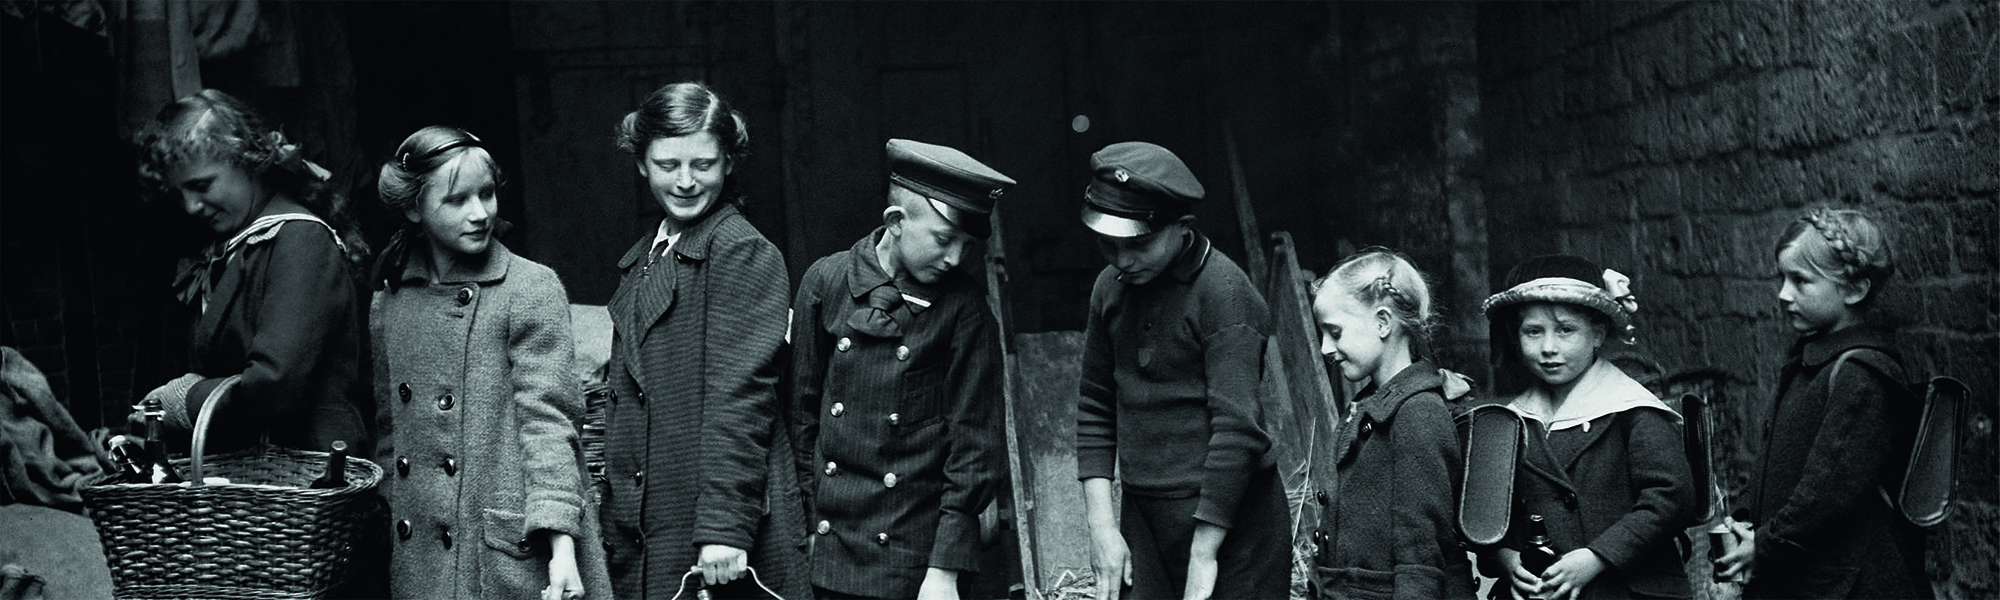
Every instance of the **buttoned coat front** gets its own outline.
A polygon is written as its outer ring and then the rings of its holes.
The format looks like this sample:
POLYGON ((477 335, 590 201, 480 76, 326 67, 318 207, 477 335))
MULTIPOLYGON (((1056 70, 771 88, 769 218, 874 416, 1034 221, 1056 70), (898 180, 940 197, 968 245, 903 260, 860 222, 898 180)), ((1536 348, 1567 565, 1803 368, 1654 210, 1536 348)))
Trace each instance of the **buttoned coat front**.
POLYGON ((1443 379, 1431 362, 1421 361, 1404 369, 1388 382, 1369 387, 1348 420, 1339 425, 1335 436, 1337 485, 1322 497, 1328 505, 1315 538, 1319 545, 1314 580, 1321 598, 1375 598, 1407 600, 1473 597, 1477 593, 1470 561, 1458 541, 1455 525, 1463 462, 1453 418, 1441 394, 1443 379))
POLYGON ((983 287, 962 270, 952 269, 934 284, 892 279, 878 266, 875 244, 884 231, 880 228, 849 249, 818 260, 804 275, 794 306, 794 420, 803 488, 808 492, 816 535, 811 558, 814 585, 841 593, 887 598, 915 597, 928 567, 977 572, 979 541, 978 515, 992 499, 1003 472, 998 427, 1001 415, 997 342, 983 287), (871 291, 891 284, 905 300, 894 336, 872 335, 856 329, 850 317, 869 308, 871 291))
POLYGON ((798 492, 789 429, 776 398, 777 358, 787 327, 788 284, 782 254, 727 203, 687 229, 663 256, 653 250, 651 235, 634 245, 617 264, 624 274, 609 306, 615 334, 607 373, 613 395, 605 410, 607 478, 604 527, 614 588, 619 598, 672 598, 703 545, 717 544, 745 550, 761 582, 788 599, 808 597, 802 546, 807 529, 798 492))
MULTIPOLYGON (((572 349, 567 296, 554 271, 515 255, 495 240, 482 266, 462 272, 435 273, 421 257, 384 268, 389 284, 372 298, 371 325, 379 429, 384 435, 375 460, 384 467, 383 492, 391 505, 391 594, 397 598, 532 598, 548 585, 548 551, 542 530, 572 535, 587 594, 597 598, 611 598, 594 517, 585 505, 576 423, 583 410, 582 394, 570 368, 572 349)), ((393 243, 385 257, 402 255, 393 243)), ((421 241, 413 253, 429 253, 421 241)))
MULTIPOLYGON (((1569 444, 1551 444, 1544 424, 1531 418, 1528 437, 1516 476, 1515 506, 1509 544, 1518 549, 1525 546, 1528 515, 1543 515, 1552 548, 1559 554, 1587 547, 1610 565, 1585 588, 1579 598, 1687 598, 1692 592, 1675 539, 1695 522, 1692 478, 1679 417, 1660 406, 1636 406, 1594 418, 1586 424, 1553 434, 1582 436, 1573 453, 1558 449, 1569 444)), ((1606 361, 1592 368, 1606 370, 1605 376, 1626 378, 1606 361)), ((1504 598, 1507 590, 1504 577, 1497 591, 1504 598)))

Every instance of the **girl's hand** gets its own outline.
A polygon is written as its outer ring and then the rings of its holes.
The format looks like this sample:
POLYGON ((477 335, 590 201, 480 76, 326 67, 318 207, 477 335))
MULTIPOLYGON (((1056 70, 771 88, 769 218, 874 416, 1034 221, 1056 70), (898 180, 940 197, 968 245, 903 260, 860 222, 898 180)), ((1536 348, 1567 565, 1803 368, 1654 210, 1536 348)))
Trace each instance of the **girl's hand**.
POLYGON ((705 585, 720 585, 740 578, 747 569, 747 554, 744 550, 722 545, 713 544, 703 546, 700 550, 698 562, 694 568, 702 573, 705 585))
POLYGON ((1527 600, 1535 594, 1542 584, 1542 580, 1534 574, 1527 571, 1522 565, 1519 551, 1509 548, 1499 548, 1495 556, 1507 574, 1513 598, 1517 600, 1527 600))
POLYGON ((542 591, 542 600, 578 600, 584 597, 586 593, 575 558, 573 538, 569 534, 550 532, 549 537, 551 552, 548 568, 550 585, 542 591))
POLYGON ((1747 573, 1753 569, 1755 556, 1755 533, 1750 524, 1734 520, 1733 518, 1725 516, 1724 523, 1736 538, 1736 543, 1733 549, 1715 561, 1723 569, 1718 575, 1736 581, 1740 575, 1747 573))
POLYGON ((1543 573, 1539 593, 1552 600, 1575 600, 1583 589, 1607 567, 1604 561, 1588 548, 1582 548, 1566 553, 1543 573))
POLYGON ((1092 565, 1096 580, 1096 598, 1100 600, 1118 600, 1123 587, 1132 584, 1130 551, 1122 535, 1116 528, 1091 527, 1092 547, 1092 565))

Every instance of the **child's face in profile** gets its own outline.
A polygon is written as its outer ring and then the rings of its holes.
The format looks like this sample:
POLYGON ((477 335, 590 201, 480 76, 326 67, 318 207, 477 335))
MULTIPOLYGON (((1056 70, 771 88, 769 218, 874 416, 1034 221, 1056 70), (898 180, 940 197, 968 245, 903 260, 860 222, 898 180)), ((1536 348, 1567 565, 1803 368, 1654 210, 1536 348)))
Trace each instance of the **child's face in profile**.
POLYGON ((961 230, 928 205, 928 200, 920 198, 913 202, 903 202, 904 216, 892 229, 895 238, 889 248, 897 254, 894 262, 900 270, 915 280, 927 284, 935 283, 949 271, 959 265, 973 238, 961 230))
POLYGON ((1797 245, 1788 245, 1777 255, 1782 282, 1777 295, 1788 323, 1794 330, 1802 334, 1839 330, 1859 322, 1859 317, 1853 306, 1862 299, 1863 294, 1852 285, 1817 268, 1806 260, 1803 249, 1797 245))
POLYGON ((1315 297, 1313 308, 1320 335, 1320 351, 1328 360, 1336 362, 1344 379, 1357 382, 1365 381, 1372 377, 1381 361, 1385 342, 1374 310, 1368 310, 1350 293, 1331 280, 1324 284, 1315 297))

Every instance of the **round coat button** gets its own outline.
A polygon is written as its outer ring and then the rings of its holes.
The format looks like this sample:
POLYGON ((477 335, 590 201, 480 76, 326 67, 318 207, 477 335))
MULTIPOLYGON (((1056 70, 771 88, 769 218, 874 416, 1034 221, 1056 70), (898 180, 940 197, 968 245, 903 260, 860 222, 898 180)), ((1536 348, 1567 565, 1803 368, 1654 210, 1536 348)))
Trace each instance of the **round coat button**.
POLYGON ((443 545, 446 549, 450 549, 453 546, 454 538, 449 526, 440 525, 440 539, 443 545))
POLYGON ((887 418, 888 422, 892 425, 900 425, 900 417, 899 413, 891 413, 887 418))
POLYGON ((875 540, 878 545, 887 545, 889 541, 889 535, 886 533, 879 533, 875 535, 875 540))
POLYGON ((1364 420, 1359 427, 1359 433, 1364 437, 1372 433, 1372 423, 1364 420))
POLYGON ((837 402, 833 404, 830 410, 831 417, 841 417, 845 411, 843 403, 837 402))
POLYGON ((455 300, 460 306, 464 306, 470 304, 473 298, 473 290, 469 287, 459 288, 455 300))
POLYGON ((446 458, 442 463, 442 467, 447 476, 455 476, 458 471, 458 467, 455 458, 446 458))
POLYGON ((1323 490, 1316 492, 1316 499, 1319 505, 1323 507, 1330 505, 1330 499, 1328 494, 1323 490))
POLYGON ((836 475, 839 471, 837 464, 834 462, 830 461, 826 463, 824 470, 825 475, 830 476, 836 475))
POLYGON ((910 355, 910 349, 906 346, 898 346, 896 354, 898 360, 907 361, 910 355))
POLYGON ((437 399, 437 403, 439 410, 451 410, 455 405, 455 399, 453 395, 449 393, 440 395, 437 399))
POLYGON ((396 522, 396 530, 400 539, 407 540, 411 538, 412 534, 412 526, 409 520, 403 519, 396 522))
POLYGON ((635 486, 642 486, 645 476, 644 471, 636 471, 631 476, 635 486))
POLYGON ((412 390, 407 382, 398 384, 398 395, 403 402, 408 402, 412 397, 412 390))
POLYGON ((850 338, 843 337, 837 342, 836 349, 841 352, 846 352, 852 348, 852 342, 850 338))
POLYGON ((826 535, 830 533, 831 529, 830 521, 822 520, 817 523, 816 532, 820 535, 826 535))
POLYGON ((526 537, 517 541, 516 545, 519 552, 525 553, 529 553, 533 551, 533 547, 531 543, 526 537))
POLYGON ((1578 497, 1573 493, 1566 493, 1563 498, 1563 502, 1566 508, 1571 509, 1576 509, 1578 502, 1578 497))
POLYGON ((885 487, 892 488, 896 486, 899 480, 898 476, 894 473, 888 473, 884 475, 882 480, 885 487))
POLYGON ((395 465, 399 476, 407 476, 410 468, 410 464, 407 457, 398 457, 395 465))

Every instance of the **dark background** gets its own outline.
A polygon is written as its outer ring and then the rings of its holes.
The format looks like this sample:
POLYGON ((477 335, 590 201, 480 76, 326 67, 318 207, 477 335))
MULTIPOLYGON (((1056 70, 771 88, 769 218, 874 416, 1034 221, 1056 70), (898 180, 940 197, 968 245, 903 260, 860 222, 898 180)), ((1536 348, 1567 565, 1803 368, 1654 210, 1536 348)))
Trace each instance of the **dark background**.
MULTIPOLYGON (((89 428, 180 371, 187 314, 166 291, 176 261, 207 241, 173 206, 140 205, 125 136, 176 94, 165 72, 245 98, 337 174, 381 245, 394 221, 373 206, 373 172, 405 135, 429 123, 459 124, 488 140, 511 179, 500 211, 518 227, 505 241, 519 253, 558 269, 576 302, 603 304, 616 284, 615 260, 659 218, 610 130, 653 87, 680 80, 705 80, 748 114, 754 155, 740 167, 751 221, 784 251, 793 276, 878 225, 885 184, 881 144, 898 136, 958 147, 1021 182, 1000 208, 1011 325, 1020 332, 1080 329, 1091 277, 1103 264, 1076 216, 1090 152, 1115 141, 1148 140, 1178 152, 1209 190, 1199 224, 1239 264, 1249 256, 1235 204, 1245 195, 1263 232, 1290 231, 1304 267, 1320 273, 1352 248, 1375 243, 1406 250, 1431 277, 1446 326, 1441 362, 1484 379, 1487 332, 1476 307, 1512 263, 1537 253, 1575 252, 1630 275, 1641 303, 1639 352, 1662 372, 1702 382, 1734 420, 1724 438, 1755 430, 1793 334, 1777 319, 1771 246, 1782 225, 1815 204, 1862 207, 1899 232, 1899 272, 1879 316, 1899 333, 1912 372, 1960 376, 1983 399, 2000 393, 2000 243, 2000 68, 1995 2, 1064 2, 946 3, 740 2, 251 2, 195 4, 194 57, 176 62, 153 1, 8 3, 0 24, 0 137, 5 149, 0 184, 0 343, 22 349, 89 428)), ((2000 592, 1992 571, 1995 483, 1973 478, 1951 533, 1936 536, 1933 571, 1955 593, 1975 598, 2000 592)), ((1991 414, 1967 457, 1976 473, 1995 473, 1991 414)))

